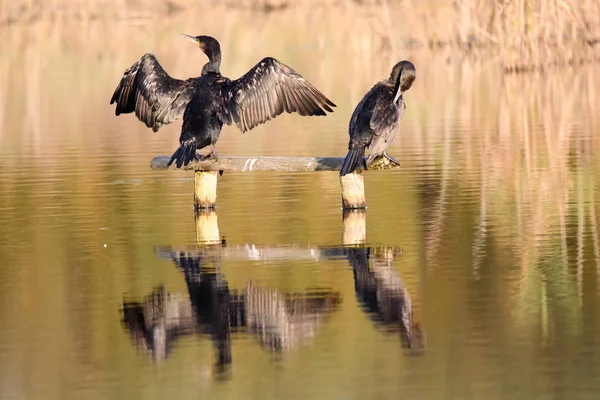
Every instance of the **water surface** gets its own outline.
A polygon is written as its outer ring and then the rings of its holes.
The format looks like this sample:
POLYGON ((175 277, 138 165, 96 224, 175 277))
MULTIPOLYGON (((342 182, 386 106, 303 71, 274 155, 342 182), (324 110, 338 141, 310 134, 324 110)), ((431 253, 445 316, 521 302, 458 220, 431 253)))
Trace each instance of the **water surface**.
MULTIPOLYGON (((539 75, 503 76, 492 63, 400 51, 364 61, 368 50, 328 31, 267 34, 254 25, 245 34, 268 38, 255 43, 241 40, 244 17, 222 26, 203 17, 207 32, 221 39, 224 51, 223 72, 236 78, 267 53, 291 64, 339 105, 327 119, 285 115, 242 136, 234 127, 225 127, 218 145, 220 155, 345 155, 348 118, 362 95, 400 58, 411 58, 418 69, 417 81, 406 97, 408 107, 399 134, 390 151, 402 164, 402 170, 366 174, 367 214, 352 217, 365 224, 366 242, 349 247, 336 173, 227 173, 219 179, 217 210, 209 215, 194 215, 192 173, 149 170, 152 156, 170 154, 175 148, 180 124, 176 122, 154 135, 132 116, 116 117, 107 102, 124 69, 146 51, 155 52, 171 74, 182 77, 197 73, 205 60, 177 36, 199 30, 197 21, 168 21, 155 37, 144 26, 92 24, 77 36, 36 25, 4 31, 0 59, 0 316, 0 388, 1 398, 315 398, 338 399, 363 398, 596 398, 599 389, 600 261, 596 188, 600 169, 598 157, 600 70, 594 66, 552 71, 539 75), (226 241, 211 244, 197 242, 204 234, 226 241)), ((290 22, 290 32, 302 23, 290 22)))

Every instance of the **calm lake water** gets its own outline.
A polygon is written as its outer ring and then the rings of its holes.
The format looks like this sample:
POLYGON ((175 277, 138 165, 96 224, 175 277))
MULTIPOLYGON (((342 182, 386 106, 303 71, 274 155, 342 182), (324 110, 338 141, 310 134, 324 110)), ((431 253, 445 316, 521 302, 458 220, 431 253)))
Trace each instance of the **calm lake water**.
POLYGON ((600 391, 600 285, 599 199, 600 67, 585 66, 533 75, 503 76, 493 62, 416 51, 391 54, 325 34, 269 35, 254 25, 250 32, 243 31, 245 16, 221 25, 203 18, 206 26, 189 20, 167 22, 155 32, 146 25, 91 25, 77 35, 76 25, 61 31, 41 24, 1 31, 0 82, 0 397, 8 399, 200 398, 313 399, 413 398, 424 399, 596 399, 600 391), (308 118, 285 115, 242 136, 234 127, 226 127, 217 146, 220 155, 345 155, 348 119, 359 98, 401 58, 410 58, 417 67, 417 81, 406 95, 407 111, 390 153, 402 163, 401 171, 366 173, 367 215, 342 215, 337 173, 225 173, 219 180, 216 212, 194 215, 192 172, 149 170, 153 156, 171 154, 176 146, 181 122, 162 128, 157 136, 131 115, 116 117, 108 101, 124 70, 148 50, 155 53, 168 71, 179 78, 197 74, 205 60, 198 50, 178 38, 180 33, 210 33, 223 42, 223 73, 235 79, 266 54, 293 66, 339 105, 329 118, 308 118), (366 223, 366 242, 347 247, 349 223, 366 223), (208 245, 197 240, 208 235, 225 242, 208 245), (256 37, 273 39, 247 45, 256 37))

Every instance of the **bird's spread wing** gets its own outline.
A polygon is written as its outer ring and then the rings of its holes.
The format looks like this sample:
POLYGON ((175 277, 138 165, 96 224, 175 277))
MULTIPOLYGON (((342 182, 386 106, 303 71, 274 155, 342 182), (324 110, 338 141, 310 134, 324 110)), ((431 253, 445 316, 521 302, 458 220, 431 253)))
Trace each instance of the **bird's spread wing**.
POLYGON ((169 124, 181 116, 196 90, 196 79, 181 80, 170 77, 161 66, 153 54, 145 54, 136 63, 126 70, 111 99, 110 105, 116 102, 116 114, 135 112, 137 117, 155 132, 164 124, 169 124))
POLYGON ((406 109, 405 103, 402 97, 399 100, 400 103, 398 108, 393 106, 392 99, 387 96, 380 96, 375 104, 370 121, 370 126, 374 134, 372 141, 369 147, 370 159, 383 153, 389 146, 395 137, 399 123, 403 116, 406 109))
POLYGON ((301 115, 326 115, 326 111, 333 112, 332 107, 336 105, 328 99, 311 84, 291 68, 273 58, 267 57, 262 60, 243 76, 224 87, 222 95, 229 113, 241 131, 245 132, 285 112, 291 113, 296 112, 301 115))

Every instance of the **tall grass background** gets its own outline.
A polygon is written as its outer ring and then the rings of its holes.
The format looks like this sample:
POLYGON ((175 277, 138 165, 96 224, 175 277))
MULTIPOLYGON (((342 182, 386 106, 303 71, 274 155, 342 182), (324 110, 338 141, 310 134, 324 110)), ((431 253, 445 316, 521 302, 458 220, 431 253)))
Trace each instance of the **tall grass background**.
POLYGON ((508 72, 536 70, 558 65, 577 64, 598 59, 600 43, 600 3, 593 0, 508 0, 502 1, 480 0, 449 1, 437 0, 227 0, 223 1, 209 0, 95 0, 81 1, 1 0, 0 25, 3 31, 9 30, 14 34, 19 28, 36 25, 52 29, 63 29, 67 32, 92 22, 113 32, 117 24, 133 25, 159 30, 181 19, 203 21, 208 13, 215 23, 227 23, 241 13, 252 12, 267 16, 270 22, 294 20, 298 23, 303 24, 322 40, 332 40, 332 35, 359 46, 367 40, 375 50, 393 52, 403 49, 416 48, 429 51, 448 51, 496 60, 508 72))

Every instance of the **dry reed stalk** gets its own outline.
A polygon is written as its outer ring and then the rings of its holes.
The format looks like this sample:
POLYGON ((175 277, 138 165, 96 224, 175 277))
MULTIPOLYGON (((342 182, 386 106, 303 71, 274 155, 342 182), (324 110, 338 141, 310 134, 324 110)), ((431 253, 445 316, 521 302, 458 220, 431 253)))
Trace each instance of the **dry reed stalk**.
POLYGON ((595 1, 555 0, 512 0, 500 1, 467 0, 454 5, 450 2, 430 1, 415 2, 411 1, 395 2, 387 0, 356 1, 312 0, 249 0, 233 3, 215 4, 209 1, 175 0, 168 1, 142 0, 131 2, 120 0, 107 1, 70 2, 66 0, 47 2, 23 0, 1 3, 0 25, 21 27, 33 24, 55 24, 69 30, 68 25, 81 24, 86 26, 96 21, 103 21, 109 26, 123 22, 132 25, 157 27, 154 21, 161 21, 161 26, 184 15, 188 19, 201 20, 210 9, 211 19, 222 21, 233 13, 273 15, 280 21, 291 21, 320 27, 312 36, 330 35, 328 31, 333 30, 343 34, 344 38, 362 48, 361 41, 370 41, 369 46, 379 52, 383 50, 395 56, 399 53, 415 47, 437 51, 441 48, 458 49, 467 54, 479 54, 480 58, 497 54, 505 71, 514 72, 542 69, 555 65, 577 64, 600 58, 600 3, 595 1))

